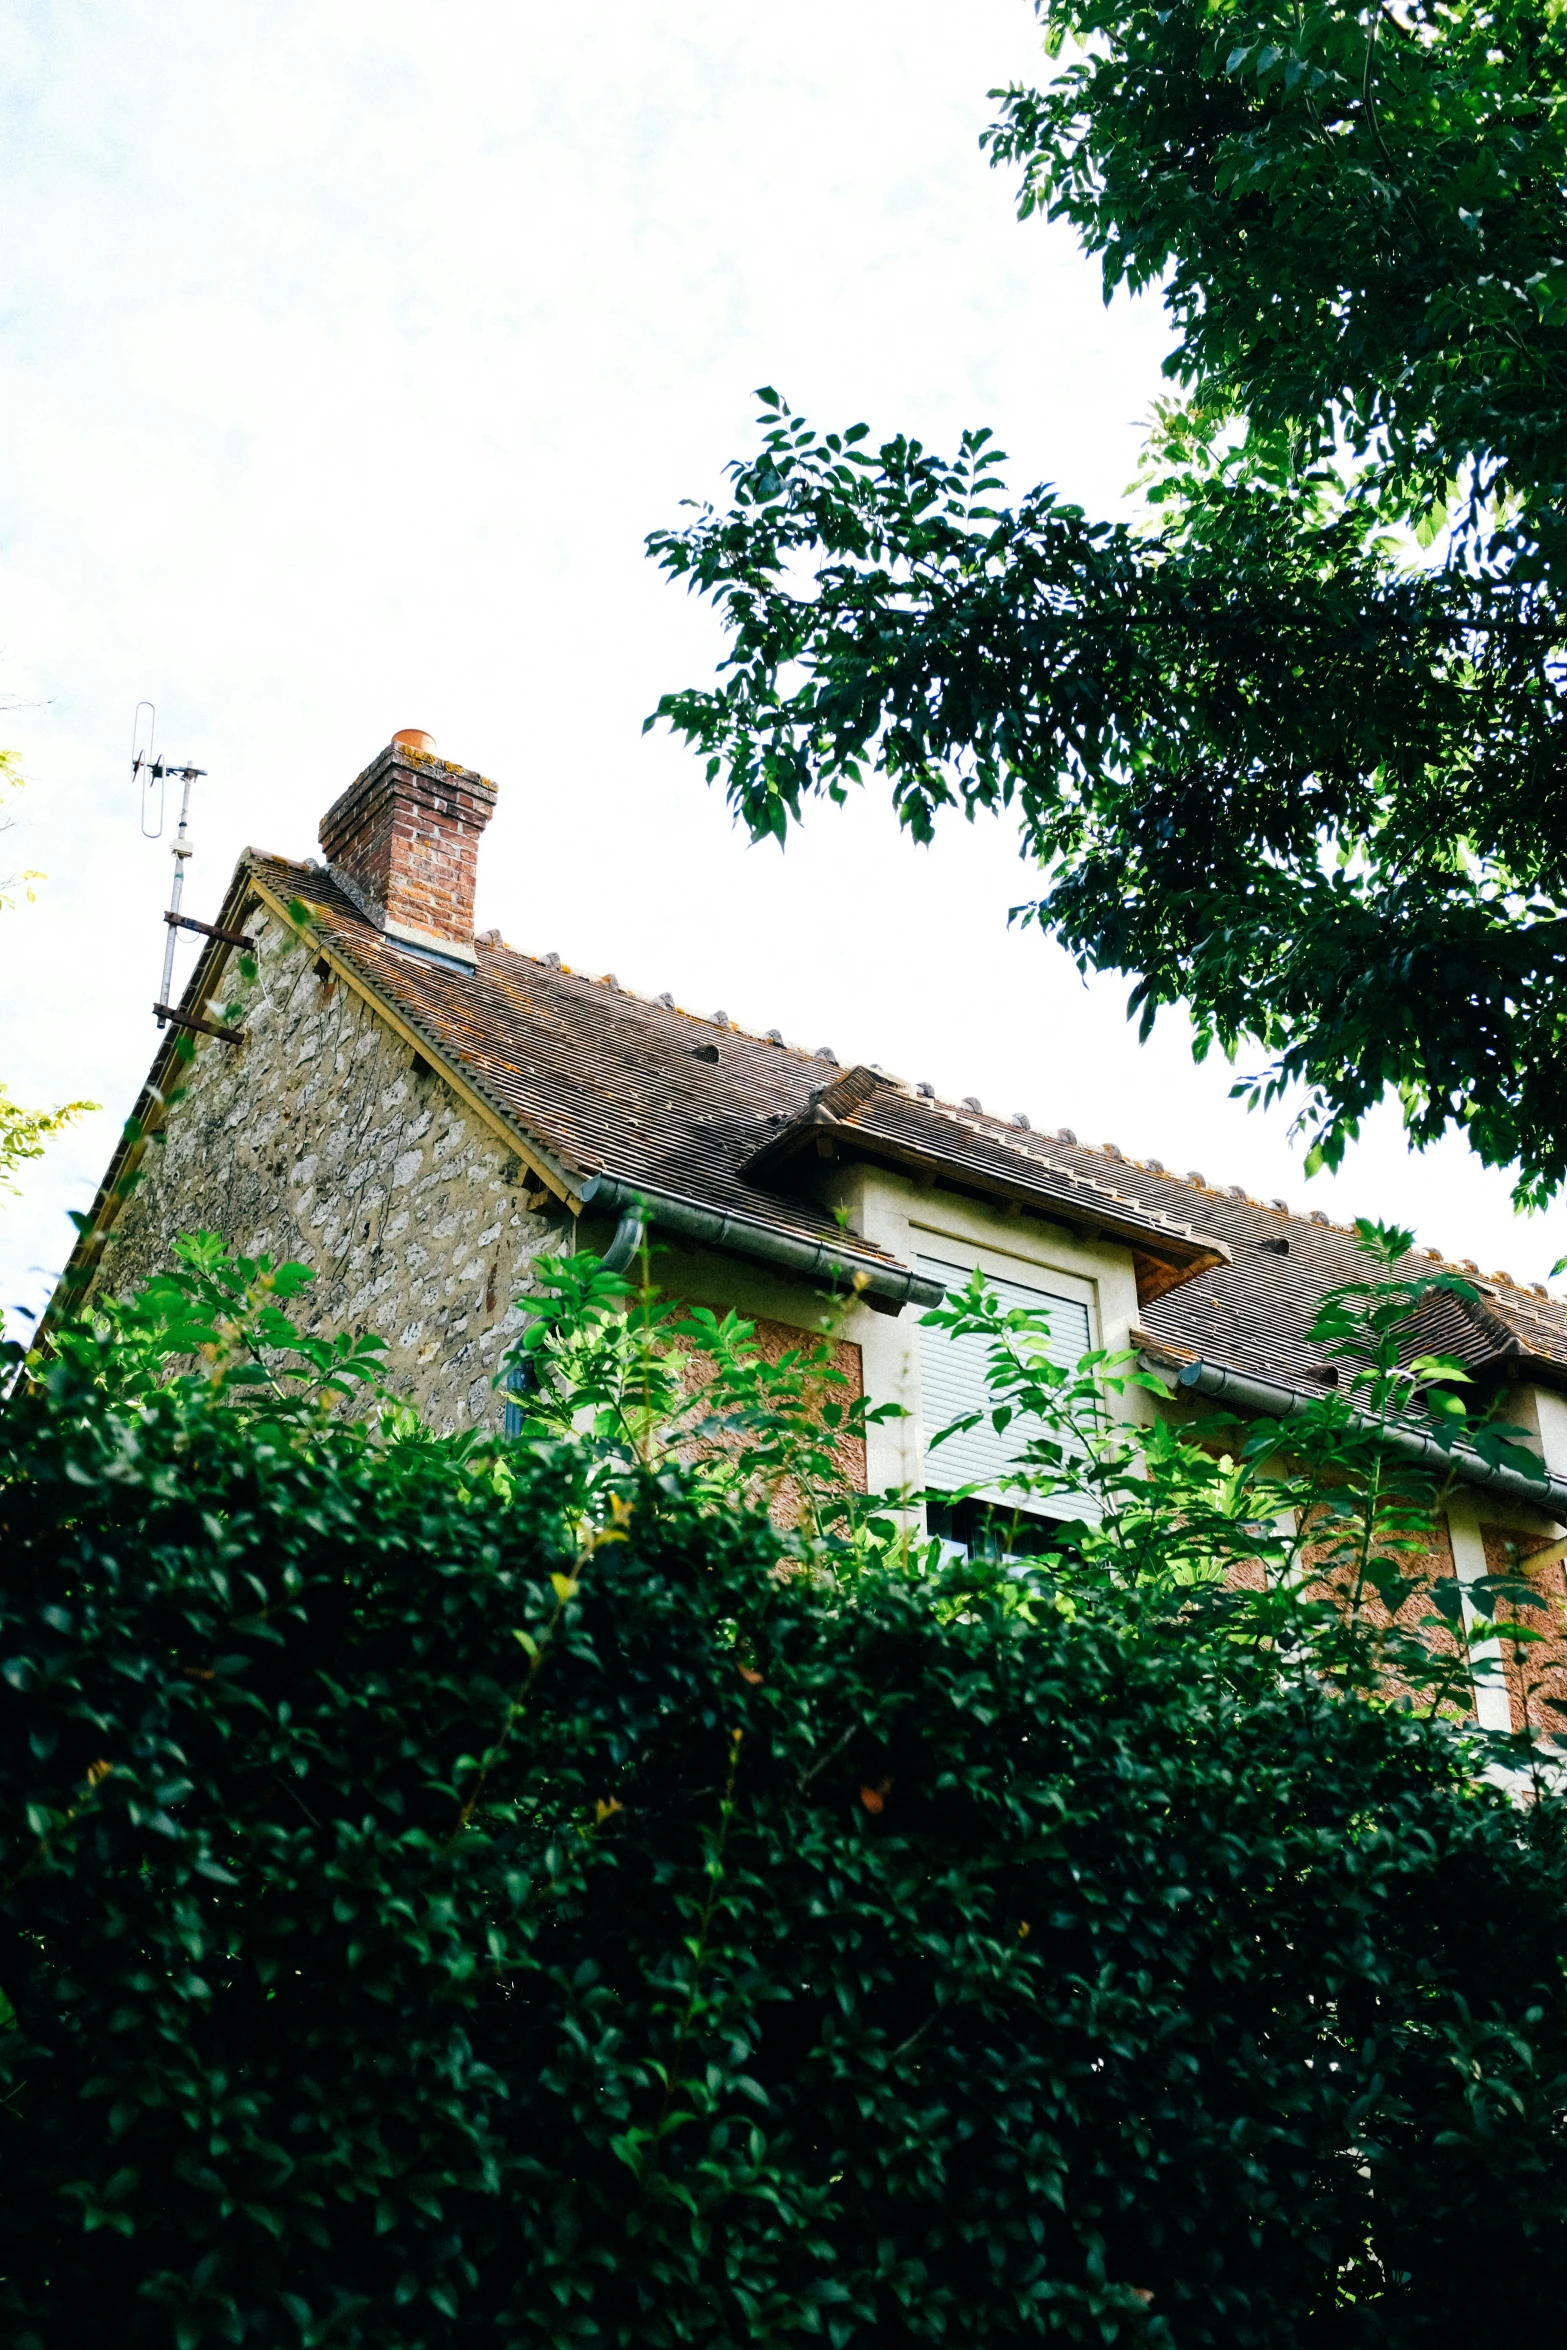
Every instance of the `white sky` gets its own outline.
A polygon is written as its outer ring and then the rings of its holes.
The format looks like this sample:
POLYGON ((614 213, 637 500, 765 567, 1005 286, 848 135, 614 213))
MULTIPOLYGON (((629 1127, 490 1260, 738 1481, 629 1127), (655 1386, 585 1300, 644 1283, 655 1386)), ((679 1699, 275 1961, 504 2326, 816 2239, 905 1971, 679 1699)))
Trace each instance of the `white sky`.
POLYGON ((0 318, 0 689, 23 705, 3 722, 33 778, 0 867, 43 866, 38 904, 0 918, 1 1074, 24 1102, 94 1095, 106 1109, 57 1145, 0 1213, 0 1304, 38 1307, 150 1060, 170 858, 139 838, 127 763, 133 704, 158 703, 160 748, 204 765, 187 910, 211 915, 242 843, 310 854, 321 812, 398 726, 421 726, 502 789, 482 858, 479 916, 515 943, 851 1057, 1270 1196, 1414 1222, 1423 1240, 1535 1279, 1567 1248, 1567 1209, 1525 1222, 1459 1142, 1413 1159, 1387 1116, 1336 1180, 1305 1181, 1285 1121, 1229 1103, 1227 1069, 1192 1067, 1177 1021, 1139 1049, 1116 980, 1084 987, 1060 955, 1004 921, 1028 885, 1003 828, 950 825, 929 853, 905 843, 878 801, 814 817, 786 854, 747 847, 687 752, 639 727, 661 690, 711 676, 714 625, 644 561, 641 540, 753 444, 754 386, 771 381, 815 421, 911 430, 946 448, 966 422, 996 428, 1016 490, 1041 477, 1104 512, 1129 480, 1165 341, 1156 306, 1100 307, 1096 273, 1063 233, 1013 220, 1010 186, 976 152, 989 86, 1034 71, 1035 33, 1025 0, 803 0, 784 13, 717 0, 333 0, 215 8, 182 0, 9 4, 0 143, 6 214, 0 318))

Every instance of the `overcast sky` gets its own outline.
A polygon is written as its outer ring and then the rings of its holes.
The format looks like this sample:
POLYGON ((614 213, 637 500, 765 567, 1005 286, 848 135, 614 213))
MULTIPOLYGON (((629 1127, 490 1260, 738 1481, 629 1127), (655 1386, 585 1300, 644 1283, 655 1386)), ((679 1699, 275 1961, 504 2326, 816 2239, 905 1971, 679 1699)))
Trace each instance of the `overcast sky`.
POLYGON ((707 679, 718 643, 709 616, 651 570, 641 543, 753 442, 754 386, 771 381, 813 419, 951 443, 968 422, 995 427, 1017 488, 1045 478, 1100 512, 1119 506, 1166 347, 1157 304, 1101 306, 1095 272, 1063 233, 1013 219, 1010 185, 977 152, 990 86, 1034 71, 1035 31, 1024 0, 799 0, 785 13, 718 0, 331 0, 331 5, 40 0, 5 8, 3 316, 0 320, 0 683, 31 782, 0 867, 43 866, 37 904, 0 918, 1 1077, 28 1103, 90 1094, 105 1110, 55 1147, 0 1213, 0 1303, 37 1307, 150 1061, 170 857, 139 837, 128 759, 135 702, 158 704, 160 748, 211 770, 199 789, 188 909, 211 915, 243 843, 308 855, 321 812, 398 726, 418 726, 501 787, 481 863, 479 918, 517 944, 897 1073, 1298 1205, 1402 1218, 1451 1253, 1538 1279, 1567 1247, 1567 1211, 1524 1222, 1459 1142, 1414 1159, 1384 1116, 1335 1180, 1305 1181, 1285 1114, 1251 1115, 1227 1100, 1228 1070, 1193 1067, 1177 1020, 1139 1048, 1116 980, 1084 986, 1061 955, 1005 922, 1028 883, 1003 827, 949 825, 930 852, 905 843, 878 802, 813 817, 786 854, 747 846, 683 749, 639 729, 662 689, 707 679))

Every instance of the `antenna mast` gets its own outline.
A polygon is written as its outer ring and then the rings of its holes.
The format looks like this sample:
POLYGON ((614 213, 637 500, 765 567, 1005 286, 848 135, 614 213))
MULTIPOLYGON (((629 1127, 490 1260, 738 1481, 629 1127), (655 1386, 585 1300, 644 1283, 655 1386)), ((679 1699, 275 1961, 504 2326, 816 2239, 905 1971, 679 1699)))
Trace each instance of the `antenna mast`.
POLYGON ((171 993, 177 932, 183 927, 205 931, 209 926, 196 923, 181 913, 186 860, 194 853, 188 823, 192 783, 207 773, 193 765, 168 762, 154 755, 156 707, 147 701, 137 705, 133 727, 132 779, 140 788, 143 837, 160 838, 164 820, 166 779, 173 778, 183 785, 178 827, 172 846, 174 865, 170 904, 164 920, 168 926, 159 999, 154 1008, 160 1029, 172 1018, 171 993), (149 827, 153 787, 157 788, 156 823, 149 827))
MULTIPOLYGON (((174 865, 159 1005, 166 1008, 170 1003, 177 930, 182 926, 180 918, 186 860, 192 855, 194 846, 188 831, 188 820, 192 782, 207 772, 186 764, 182 767, 170 767, 165 771, 182 781, 183 789, 179 821, 172 849, 174 865)), ((160 1009, 159 1026, 164 1025, 164 1015, 160 1009)))

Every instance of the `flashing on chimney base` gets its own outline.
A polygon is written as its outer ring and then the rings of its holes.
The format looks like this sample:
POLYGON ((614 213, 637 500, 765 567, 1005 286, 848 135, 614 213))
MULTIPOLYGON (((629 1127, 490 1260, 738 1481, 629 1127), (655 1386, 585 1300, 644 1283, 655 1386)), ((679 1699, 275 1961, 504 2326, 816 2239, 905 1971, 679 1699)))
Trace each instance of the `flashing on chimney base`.
POLYGON ((435 945, 407 935, 389 923, 384 933, 388 944, 400 953, 422 962, 433 964, 466 975, 472 975, 477 969, 476 958, 463 956, 445 942, 435 945))

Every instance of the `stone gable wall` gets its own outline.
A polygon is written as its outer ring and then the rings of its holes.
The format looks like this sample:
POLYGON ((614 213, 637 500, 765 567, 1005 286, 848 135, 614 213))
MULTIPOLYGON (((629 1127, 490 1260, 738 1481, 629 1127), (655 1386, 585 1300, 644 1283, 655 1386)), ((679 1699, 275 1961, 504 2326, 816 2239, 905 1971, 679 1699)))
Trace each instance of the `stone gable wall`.
POLYGON ((499 1420, 501 1407, 490 1383, 521 1318, 510 1300, 529 1285, 533 1259, 566 1243, 570 1225, 527 1207, 531 1178, 497 1135, 469 1112, 433 1074, 419 1075, 411 1048, 262 907, 246 919, 258 947, 259 979, 247 987, 231 962, 227 982, 243 1003, 244 1048, 202 1038, 161 1134, 145 1154, 142 1175, 110 1235, 96 1284, 121 1294, 167 1264, 176 1235, 215 1229, 240 1253, 307 1262, 318 1276, 295 1316, 315 1328, 373 1331, 387 1341, 387 1383, 439 1429, 499 1420))

